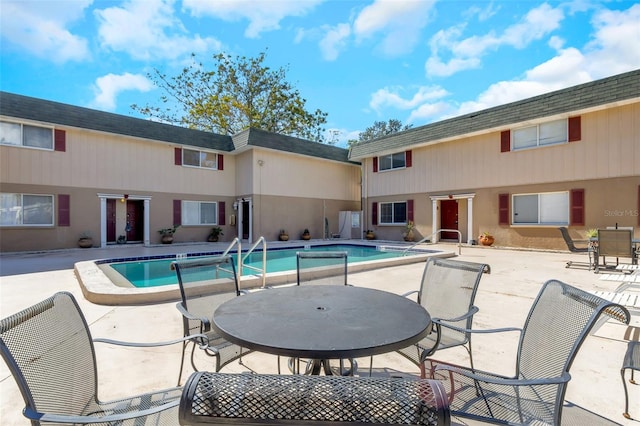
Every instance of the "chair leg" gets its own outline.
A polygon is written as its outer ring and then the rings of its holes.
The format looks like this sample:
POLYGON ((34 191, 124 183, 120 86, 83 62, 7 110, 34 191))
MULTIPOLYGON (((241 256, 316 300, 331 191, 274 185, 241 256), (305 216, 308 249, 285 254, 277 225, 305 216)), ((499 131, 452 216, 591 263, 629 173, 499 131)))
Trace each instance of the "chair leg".
MULTIPOLYGON (((628 392, 626 383, 625 378, 625 373, 626 369, 624 368, 622 369, 621 370, 621 375, 625 396, 625 409, 623 413, 623 416, 628 419, 631 419, 628 408, 628 392)), ((632 376, 630 381, 633 383, 633 369, 632 372, 632 376)))
POLYGON ((186 350, 186 346, 190 343, 186 341, 182 343, 182 350, 181 361, 178 379, 177 386, 180 386, 184 365, 184 359, 186 350))

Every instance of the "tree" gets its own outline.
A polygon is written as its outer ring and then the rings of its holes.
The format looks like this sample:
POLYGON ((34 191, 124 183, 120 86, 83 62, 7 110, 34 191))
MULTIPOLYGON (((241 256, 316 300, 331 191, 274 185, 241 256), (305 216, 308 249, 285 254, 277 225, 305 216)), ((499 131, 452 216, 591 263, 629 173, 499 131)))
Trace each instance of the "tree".
POLYGON ((359 138, 357 140, 353 139, 348 141, 349 146, 382 137, 391 134, 410 129, 412 124, 403 125, 401 121, 396 119, 389 119, 388 122, 380 121, 375 121, 373 125, 367 128, 359 134, 359 138))
POLYGON ((254 58, 239 56, 232 58, 222 52, 213 56, 216 64, 213 71, 206 71, 202 63, 196 64, 193 53, 194 64, 184 68, 179 76, 169 77, 156 69, 147 76, 166 93, 159 99, 164 106, 147 105, 143 107, 135 104, 130 107, 142 114, 164 122, 220 134, 231 135, 251 127, 273 132, 323 142, 323 130, 322 126, 326 121, 327 113, 320 111, 308 112, 305 108, 306 101, 286 78, 286 69, 281 68, 273 70, 263 64, 267 53, 264 52, 254 58))

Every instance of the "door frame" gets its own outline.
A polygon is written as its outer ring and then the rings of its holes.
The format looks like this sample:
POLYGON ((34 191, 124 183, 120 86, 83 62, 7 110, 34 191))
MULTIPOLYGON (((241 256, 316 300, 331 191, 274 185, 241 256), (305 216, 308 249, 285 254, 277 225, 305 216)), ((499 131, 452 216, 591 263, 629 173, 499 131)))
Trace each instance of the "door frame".
MULTIPOLYGON (((466 199, 467 203, 467 217, 466 236, 467 244, 472 245, 473 221, 473 200, 476 194, 474 193, 465 193, 463 194, 456 194, 436 195, 430 196, 432 204, 432 227, 433 237, 432 242, 437 242, 441 240, 439 233, 435 233, 440 227, 440 216, 438 211, 439 209, 441 200, 454 200, 466 199)), ((460 230, 460 225, 457 229, 460 230)))
POLYGON ((107 199, 115 199, 119 202, 130 200, 143 201, 143 246, 150 246, 150 234, 149 230, 150 218, 150 204, 151 196, 134 194, 101 193, 100 193, 97 194, 100 204, 100 247, 107 247, 107 199))

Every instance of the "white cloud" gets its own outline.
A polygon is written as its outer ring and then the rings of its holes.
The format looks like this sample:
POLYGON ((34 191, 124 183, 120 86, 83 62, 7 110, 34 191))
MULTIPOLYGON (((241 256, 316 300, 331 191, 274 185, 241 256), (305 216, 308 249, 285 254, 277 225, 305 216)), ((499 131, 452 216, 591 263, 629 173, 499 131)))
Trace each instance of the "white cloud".
POLYGON ((97 78, 95 84, 96 95, 90 106, 104 110, 115 110, 116 106, 116 98, 121 91, 134 90, 142 92, 148 92, 154 88, 153 83, 144 76, 139 74, 135 74, 125 73, 121 75, 110 74, 97 78))
POLYGON ((390 88, 386 87, 377 91, 371 95, 371 99, 368 105, 375 111, 380 112, 383 107, 390 107, 404 110, 411 109, 433 100, 446 96, 449 92, 438 86, 424 86, 418 88, 411 98, 403 98, 400 93, 403 89, 399 88, 390 88))
POLYGON ((221 50, 222 45, 217 39, 210 37, 203 38, 198 35, 190 36, 181 22, 174 15, 173 0, 129 0, 120 7, 112 7, 94 11, 100 23, 98 31, 102 46, 118 51, 125 52, 135 59, 140 60, 163 59, 175 59, 188 54, 221 50))
POLYGON ((358 42, 382 33, 383 38, 379 45, 382 52, 388 56, 398 56, 412 51, 419 40, 422 29, 426 26, 430 19, 431 11, 435 1, 408 1, 386 0, 375 0, 372 4, 364 8, 356 18, 353 24, 353 32, 358 42))
POLYGON ((585 54, 588 58, 588 69, 595 79, 607 75, 620 73, 634 69, 640 68, 640 4, 635 4, 625 11, 601 10, 594 15, 593 22, 596 31, 594 40, 585 47, 585 54))
POLYGON ((329 29, 325 35, 319 43, 319 45, 323 58, 328 61, 332 61, 336 60, 339 54, 346 46, 346 40, 351 33, 350 25, 343 23, 329 29))
POLYGON ((82 61, 90 58, 87 40, 70 32, 66 27, 82 17, 85 9, 91 4, 93 0, 79 0, 67 3, 62 7, 56 2, 48 2, 24 0, 22 1, 2 1, 2 13, 0 13, 0 33, 3 39, 36 56, 49 59, 56 63, 64 63, 68 61, 82 61))
POLYGON ((289 16, 304 16, 324 0, 290 0, 268 1, 242 0, 183 0, 183 7, 191 11, 194 16, 210 16, 227 21, 249 20, 249 24, 245 31, 245 36, 249 38, 258 38, 262 32, 275 30, 280 28, 280 21, 289 16))
POLYGON ((560 23, 565 17, 560 7, 554 8, 545 3, 529 11, 521 21, 506 28, 501 34, 497 34, 493 31, 479 36, 472 36, 462 40, 458 40, 467 26, 459 25, 446 30, 442 30, 435 34, 430 41, 431 51, 431 57, 426 61, 425 68, 427 75, 442 76, 449 76, 461 70, 480 67, 480 60, 487 51, 497 49, 502 46, 511 46, 518 49, 524 48, 533 41, 541 39, 559 27, 560 23), (441 56, 450 56, 449 60, 443 60, 441 56))

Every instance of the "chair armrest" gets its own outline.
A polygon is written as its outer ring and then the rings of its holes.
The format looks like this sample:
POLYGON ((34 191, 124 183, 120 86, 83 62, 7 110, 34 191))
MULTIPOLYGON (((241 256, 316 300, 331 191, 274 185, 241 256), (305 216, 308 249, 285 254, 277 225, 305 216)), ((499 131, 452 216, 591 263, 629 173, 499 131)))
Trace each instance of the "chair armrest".
MULTIPOLYGON (((454 318, 432 318, 433 323, 434 322, 458 322, 464 320, 473 315, 479 311, 479 307, 473 306, 472 307, 468 312, 461 316, 454 318)), ((441 325, 449 327, 448 326, 447 324, 443 324, 441 325)))
POLYGON ((493 384, 511 386, 526 386, 547 385, 560 384, 570 382, 571 376, 568 372, 564 372, 561 376, 547 378, 525 379, 521 379, 510 377, 500 376, 493 373, 490 373, 478 370, 471 371, 471 370, 463 367, 439 363, 436 367, 434 371, 449 371, 469 378, 475 381, 493 384))
POLYGON ((177 399, 161 405, 148 409, 135 412, 115 414, 103 416, 75 416, 44 413, 35 411, 27 407, 23 410, 23 414, 26 418, 40 422, 67 424, 92 424, 96 423, 105 424, 115 424, 130 419, 134 419, 151 415, 179 406, 180 400, 177 399))
POLYGON ((195 334, 187 336, 181 338, 168 341, 154 342, 132 342, 120 341, 111 339, 103 338, 94 338, 93 341, 95 343, 104 343, 123 346, 134 347, 155 347, 166 346, 184 342, 185 341, 200 341, 205 343, 199 343, 201 349, 208 347, 208 337, 203 334, 195 334))
POLYGON ((175 305, 184 318, 195 321, 200 321, 202 325, 201 328, 201 332, 207 332, 211 330, 211 326, 209 318, 204 317, 200 317, 192 315, 187 309, 185 309, 181 302, 175 305))
POLYGON ((406 297, 407 297, 415 293, 416 294, 420 292, 417 290, 412 290, 414 291, 410 291, 403 294, 401 294, 401 296, 406 297))

